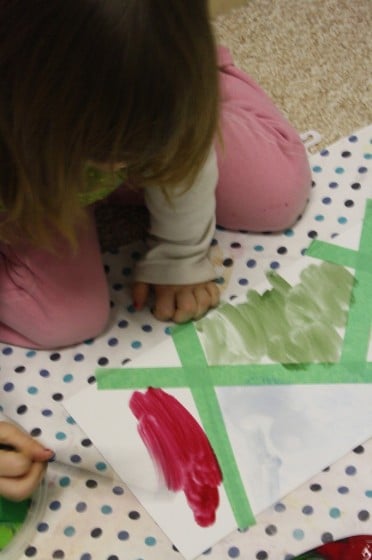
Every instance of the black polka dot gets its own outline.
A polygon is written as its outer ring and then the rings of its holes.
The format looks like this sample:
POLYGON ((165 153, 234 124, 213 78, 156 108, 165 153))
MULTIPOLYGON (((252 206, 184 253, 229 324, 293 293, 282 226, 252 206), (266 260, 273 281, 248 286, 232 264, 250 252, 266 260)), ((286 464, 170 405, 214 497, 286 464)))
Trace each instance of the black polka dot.
POLYGON ((133 520, 136 520, 140 518, 140 513, 138 511, 132 510, 134 511, 129 512, 128 517, 133 520))
POLYGON ((61 356, 60 353, 56 352, 54 353, 53 353, 49 356, 50 360, 54 361, 58 361, 59 360, 61 356))
POLYGON ((353 450, 354 453, 359 454, 363 454, 365 452, 365 448, 361 445, 358 446, 354 449, 353 450))
POLYGON ((63 398, 63 394, 59 393, 55 393, 52 395, 52 399, 57 402, 62 401, 64 397, 63 398))
POLYGON ((281 246, 277 249, 277 253, 281 255, 283 255, 287 253, 288 251, 286 247, 285 246, 281 246))
POLYGON ((90 535, 94 538, 99 538, 102 534, 102 529, 100 528, 95 528, 91 531, 90 535))
POLYGON ((52 554, 52 558, 55 559, 60 560, 65 558, 65 554, 63 550, 57 549, 59 550, 55 550, 52 554))
POLYGON ((256 559, 259 560, 267 560, 268 556, 267 552, 263 550, 261 551, 259 551, 256 555, 256 559))
POLYGON ((308 237, 313 239, 317 237, 318 236, 318 232, 314 230, 310 230, 307 235, 308 235, 308 237))
POLYGON ((276 526, 271 524, 266 527, 265 531, 267 535, 272 536, 276 534, 277 534, 277 528, 276 526))
POLYGON ((370 513, 366 510, 361 510, 358 514, 358 518, 359 520, 364 522, 370 519, 370 513))
POLYGON ((96 381, 96 379, 94 375, 93 375, 89 377, 88 376, 87 382, 90 384, 94 384, 96 381))
POLYGON ((33 428, 30 432, 30 435, 33 437, 37 437, 41 435, 42 434, 42 430, 40 428, 36 427, 37 428, 33 428))
POLYGON ((26 413, 28 409, 28 407, 27 406, 23 404, 24 405, 20 405, 17 409, 16 408, 17 414, 21 415, 26 413))
POLYGON ((341 154, 341 155, 343 158, 347 158, 351 156, 353 154, 349 151, 343 151, 341 154))
POLYGON ((318 492, 322 490, 322 486, 319 484, 315 483, 310 485, 310 490, 314 492, 318 492))
POLYGON ((28 546, 25 551, 25 556, 29 557, 29 558, 33 557, 37 554, 37 550, 36 547, 32 546, 28 546))
POLYGON ((172 545, 172 549, 176 552, 180 552, 179 551, 175 545, 172 545))
POLYGON ((354 206, 354 201, 350 199, 349 199, 344 202, 345 207, 350 208, 354 206))
POLYGON ((225 258, 227 259, 224 259, 223 263, 222 263, 224 267, 229 267, 233 266, 234 263, 233 259, 229 258, 225 258))
POLYGON ((90 447, 92 444, 91 440, 88 438, 86 438, 81 441, 81 445, 84 447, 90 447))
POLYGON ((18 366, 13 370, 17 373, 21 373, 25 372, 26 368, 25 367, 21 365, 22 366, 18 366))
POLYGON ((236 249, 241 248, 241 244, 238 242, 232 242, 230 245, 231 248, 236 249))
POLYGON ((99 364, 97 365, 103 366, 107 365, 109 362, 108 358, 106 357, 100 357, 97 362, 99 364))
POLYGON ((358 182, 354 182, 356 183, 351 184, 351 188, 354 190, 359 190, 361 188, 361 184, 358 182))
POLYGON ((85 484, 87 488, 93 489, 97 487, 98 485, 97 481, 93 479, 88 479, 85 484))
POLYGON ((326 543, 333 542, 334 539, 332 534, 330 532, 326 532, 321 535, 321 542, 325 544, 326 543))

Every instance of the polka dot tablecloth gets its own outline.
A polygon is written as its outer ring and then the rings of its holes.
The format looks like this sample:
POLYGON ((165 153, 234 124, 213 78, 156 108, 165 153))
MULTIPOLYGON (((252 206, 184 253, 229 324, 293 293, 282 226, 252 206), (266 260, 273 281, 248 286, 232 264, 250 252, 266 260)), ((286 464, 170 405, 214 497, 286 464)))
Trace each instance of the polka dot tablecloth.
MULTIPOLYGON (((100 338, 60 351, 37 351, 0 345, 1 409, 6 416, 19 424, 45 445, 56 451, 56 460, 47 468, 45 509, 41 512, 31 539, 25 546, 20 558, 84 560, 163 560, 180 559, 179 553, 105 461, 84 433, 64 409, 63 401, 95 381, 94 375, 96 366, 120 367, 169 336, 169 325, 156 321, 147 309, 137 313, 130 302, 129 287, 133 266, 145 248, 139 244, 104 255, 104 261, 112 296, 111 327, 100 338)), ((263 280, 268 269, 278 270, 301 258, 312 239, 330 240, 362 220, 366 199, 372 196, 371 164, 372 152, 372 125, 310 157, 313 174, 313 193, 304 215, 294 227, 280 234, 264 234, 234 233, 218 229, 210 251, 218 272, 224 300, 230 300, 244 295, 249 288, 258 286, 263 280)), ((199 559, 226 560, 235 558, 251 560, 287 560, 322 543, 353 534, 372 533, 372 440, 357 448, 257 517, 257 524, 246 531, 236 531, 205 552, 199 559)), ((348 413, 352 414, 352 402, 348 413)))

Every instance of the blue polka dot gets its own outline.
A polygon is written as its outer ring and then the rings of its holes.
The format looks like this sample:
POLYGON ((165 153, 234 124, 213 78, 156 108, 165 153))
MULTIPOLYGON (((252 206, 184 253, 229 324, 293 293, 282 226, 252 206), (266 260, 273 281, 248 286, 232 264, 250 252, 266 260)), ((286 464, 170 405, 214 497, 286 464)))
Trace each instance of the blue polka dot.
POLYGON ((167 335, 171 335, 172 333, 172 327, 168 326, 167 325, 164 329, 164 333, 167 335))
POLYGON ((363 157, 368 160, 372 159, 372 153, 365 153, 363 157))
POLYGON ((248 280, 245 278, 240 278, 238 281, 239 285, 244 286, 248 285, 248 280))
POLYGON ((329 188, 334 189, 338 187, 339 185, 338 183, 333 181, 334 182, 330 182, 329 184, 329 188))
POLYGON ((295 529, 292 534, 295 540, 303 540, 304 536, 304 531, 301 529, 295 529))
POLYGON ((138 349, 142 347, 142 345, 141 341, 135 340, 136 341, 132 341, 131 345, 133 349, 138 349))
POLYGON ((348 221, 348 219, 346 217, 342 216, 338 218, 338 223, 342 224, 342 225, 347 223, 348 221))
POLYGON ((56 511, 60 509, 61 505, 61 503, 59 501, 55 500, 49 504, 49 509, 52 511, 56 511))
POLYGON ((322 200, 323 204, 329 205, 330 203, 331 205, 332 199, 329 197, 324 197, 322 200))
POLYGON ((63 377, 63 381, 64 383, 68 383, 72 382, 74 378, 73 375, 69 373, 70 374, 65 374, 63 377))
POLYGON ((353 465, 349 465, 351 466, 346 467, 345 471, 347 475, 352 476, 353 476, 357 473, 357 469, 353 465))
POLYGON ((27 390, 28 394, 33 395, 37 394, 38 392, 38 388, 34 386, 29 386, 27 390))
POLYGON ((324 221, 325 217, 323 216, 325 215, 319 214, 315 216, 315 220, 319 222, 320 222, 324 221))
POLYGON ((293 229, 287 229, 284 231, 284 235, 288 237, 290 237, 294 236, 294 232, 293 229))
POLYGON ((65 526, 64 532, 63 530, 65 536, 70 537, 74 536, 76 532, 75 528, 72 526, 67 526, 66 528, 65 526))
POLYGON ((38 524, 37 527, 38 532, 44 532, 48 531, 49 527, 48 523, 42 522, 38 524))
POLYGON ((79 464, 82 460, 82 459, 78 454, 74 454, 70 456, 70 461, 74 464, 79 464))
POLYGON ((341 494, 345 494, 349 493, 349 488, 345 486, 341 486, 338 488, 338 492, 341 494))
POLYGON ((74 419, 70 416, 69 415, 66 419, 66 422, 71 425, 75 425, 76 423, 74 419))
POLYGON ((238 558, 240 555, 240 551, 238 547, 234 546, 233 546, 229 548, 228 553, 229 558, 238 558))
POLYGON ((5 347, 2 351, 3 355, 11 355, 13 353, 13 349, 10 347, 5 347))
POLYGON ((145 324, 146 325, 142 325, 142 327, 141 327, 144 332, 148 333, 152 332, 153 329, 151 325, 145 324))
POLYGON ((255 251, 260 252, 264 251, 264 247, 261 245, 255 245, 254 248, 255 251))
POLYGON ((127 328, 129 324, 127 320, 122 320, 118 322, 118 327, 121 328, 127 328))
POLYGON ((48 370, 44 369, 43 369, 39 371, 40 376, 46 378, 50 376, 50 372, 48 370))
POLYGON ((372 498, 372 490, 366 490, 365 493, 366 497, 371 498, 372 498))
POLYGON ((26 357, 31 358, 37 355, 37 352, 33 350, 30 350, 26 352, 26 357))
POLYGON ((274 270, 278 270, 276 269, 280 268, 280 263, 276 261, 272 261, 270 264, 270 268, 274 270))
POLYGON ((92 560, 92 557, 90 553, 83 553, 80 558, 80 560, 92 560))
POLYGON ((74 361, 79 362, 84 360, 84 354, 80 353, 76 353, 74 357, 74 361))
POLYGON ((356 135, 351 135, 348 139, 350 142, 354 143, 358 141, 358 137, 356 135))
POLYGON ((318 165, 316 165, 312 167, 313 172, 316 173, 321 173, 322 171, 322 167, 318 165))
POLYGON ((144 541, 147 546, 155 546, 157 542, 155 538, 151 536, 149 536, 145 538, 145 541, 144 541))
POLYGON ((336 519, 340 517, 341 515, 341 513, 339 509, 340 508, 334 507, 330 509, 329 514, 331 518, 336 519))
POLYGON ((108 345, 112 347, 118 345, 118 341, 119 342, 117 338, 115 337, 113 337, 108 340, 108 345))
POLYGON ((246 264, 248 268, 252 268, 256 267, 257 263, 258 262, 254 259, 249 259, 246 264))
POLYGON ((366 173, 368 170, 368 168, 364 166, 362 166, 358 168, 358 172, 362 174, 366 173))
POLYGON ((4 384, 3 388, 5 392, 10 392, 14 390, 14 384, 12 382, 8 382, 4 384))
POLYGON ((320 155, 324 157, 329 155, 329 150, 325 149, 323 149, 320 151, 320 155))
POLYGON ((343 174, 345 171, 346 170, 342 167, 339 167, 335 168, 336 175, 337 174, 343 174))
POLYGON ((306 515, 312 515, 314 512, 313 506, 307 505, 303 507, 302 512, 306 515))
POLYGON ((71 481, 70 477, 66 476, 62 477, 61 477, 59 481, 59 485, 64 488, 69 486, 71 481))
POLYGON ((81 513, 86 511, 87 509, 87 504, 84 502, 80 502, 78 503, 77 503, 75 508, 78 513, 81 513))
POLYGON ((55 435, 56 439, 60 441, 62 441, 66 439, 67 437, 66 433, 62 432, 57 432, 55 435))
POLYGON ((102 472, 106 470, 107 469, 107 465, 103 462, 97 462, 95 466, 98 471, 102 472))
POLYGON ((43 409, 41 412, 42 415, 46 417, 49 417, 53 415, 53 414, 52 410, 48 409, 43 409))
POLYGON ((124 531, 120 531, 117 536, 119 540, 124 541, 129 539, 129 534, 128 532, 123 530, 124 531))
POLYGON ((101 508, 101 512, 105 515, 111 514, 112 513, 112 509, 111 506, 107 505, 103 505, 101 508))

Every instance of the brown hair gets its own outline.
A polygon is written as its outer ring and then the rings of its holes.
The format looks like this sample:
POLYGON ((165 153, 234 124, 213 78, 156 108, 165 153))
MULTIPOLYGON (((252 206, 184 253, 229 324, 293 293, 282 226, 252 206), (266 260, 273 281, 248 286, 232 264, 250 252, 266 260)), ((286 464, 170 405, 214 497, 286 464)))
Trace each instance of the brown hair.
POLYGON ((114 166, 116 162, 125 162, 129 174, 141 185, 157 185, 164 187, 194 178, 205 160, 212 144, 217 125, 218 91, 215 49, 206 0, 0 0, 0 213, 0 239, 10 242, 25 236, 36 244, 47 246, 50 241, 50 223, 73 243, 76 225, 82 214, 79 196, 85 189, 84 169, 88 161, 101 162, 114 166))

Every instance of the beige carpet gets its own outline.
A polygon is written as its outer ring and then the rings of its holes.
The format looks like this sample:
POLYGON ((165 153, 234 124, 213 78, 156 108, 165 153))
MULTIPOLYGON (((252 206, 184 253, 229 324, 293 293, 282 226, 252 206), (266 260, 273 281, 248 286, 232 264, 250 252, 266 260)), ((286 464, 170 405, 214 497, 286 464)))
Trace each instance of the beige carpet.
MULTIPOLYGON (((299 131, 315 129, 321 134, 323 139, 318 149, 372 122, 372 0, 247 0, 246 6, 217 17, 214 24, 218 41, 229 47, 233 54, 236 64, 252 75, 275 101, 280 108, 299 131)), ((105 249, 121 245, 143 236, 147 215, 139 210, 104 207, 100 209, 97 217, 102 248, 105 249)))
POLYGON ((271 96, 299 131, 317 129, 323 137, 322 145, 326 145, 372 122, 372 0, 247 0, 246 5, 216 19, 215 29, 219 41, 229 47, 233 53, 236 64, 251 74, 271 96))

